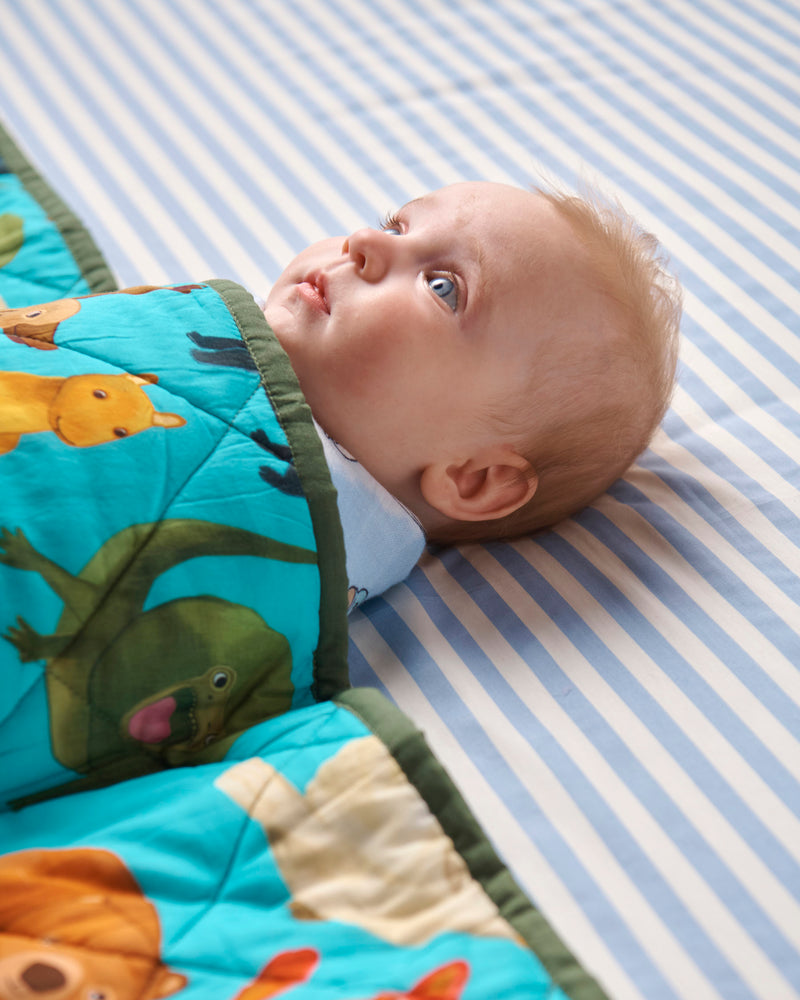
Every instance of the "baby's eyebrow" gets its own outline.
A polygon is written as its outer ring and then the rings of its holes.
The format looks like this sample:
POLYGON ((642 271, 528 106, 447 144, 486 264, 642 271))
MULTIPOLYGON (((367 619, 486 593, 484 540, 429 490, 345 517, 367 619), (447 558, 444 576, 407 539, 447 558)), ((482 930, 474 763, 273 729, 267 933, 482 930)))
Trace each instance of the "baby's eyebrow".
POLYGON ((409 201, 402 206, 404 210, 421 203, 425 201, 428 196, 427 195, 423 195, 409 201))

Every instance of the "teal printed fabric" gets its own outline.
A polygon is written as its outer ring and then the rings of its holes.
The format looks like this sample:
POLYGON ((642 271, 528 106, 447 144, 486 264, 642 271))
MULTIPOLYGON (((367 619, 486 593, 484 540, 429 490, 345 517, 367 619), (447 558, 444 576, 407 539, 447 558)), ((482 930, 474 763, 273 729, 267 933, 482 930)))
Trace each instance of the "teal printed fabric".
POLYGON ((12 174, 0 162, 0 193, 4 210, 0 214, 0 265, 3 281, 3 304, 7 306, 25 305, 43 299, 59 298, 63 295, 85 294, 90 291, 88 284, 79 271, 60 233, 53 227, 42 209, 26 190, 19 178, 12 174))
POLYGON ((115 996, 252 999, 286 994, 287 1000, 412 998, 416 1000, 565 1000, 537 957, 469 872, 467 865, 380 738, 350 708, 328 702, 298 710, 255 726, 217 763, 152 775, 101 790, 41 804, 0 818, 0 916, 23 934, 46 931, 63 947, 39 948, 34 957, 55 970, 65 957, 75 959, 115 996), (109 970, 103 948, 126 952, 109 970), (22 878, 27 882, 28 909, 23 902, 22 878), (50 911, 40 901, 49 892, 50 911))
POLYGON ((114 290, 116 283, 92 238, 79 221, 28 162, 0 125, 0 291, 0 308, 26 306, 31 303, 96 292, 114 290))
MULTIPOLYGON (((0 795, 6 801, 82 778, 102 783, 125 775, 217 756, 234 736, 259 720, 313 702, 322 590, 313 519, 287 437, 239 329, 260 321, 264 339, 271 335, 256 307, 242 320, 208 284, 76 297, 0 314, 0 472, 4 485, 0 531, 0 581, 4 642, 0 648, 0 669, 7 680, 0 748, 9 764, 0 778, 0 795)), ((318 666, 346 686, 344 660, 318 666)))
POLYGON ((19 175, 0 176, 0 663, 0 999, 91 997, 108 1000, 261 1000, 278 995, 305 1000, 602 1000, 602 993, 511 879, 422 737, 377 691, 348 689, 345 560, 336 497, 311 415, 287 358, 250 294, 224 280, 107 291, 111 278, 91 240, 0 133, 0 153, 19 159, 19 175))

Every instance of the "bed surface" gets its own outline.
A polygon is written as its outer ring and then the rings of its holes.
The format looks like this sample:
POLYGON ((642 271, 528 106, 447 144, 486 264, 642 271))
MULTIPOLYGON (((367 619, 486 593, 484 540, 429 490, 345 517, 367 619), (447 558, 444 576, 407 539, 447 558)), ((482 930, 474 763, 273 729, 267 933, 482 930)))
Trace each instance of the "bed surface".
POLYGON ((0 51, 9 70, 0 77, 0 117, 32 160, 91 230, 123 286, 230 277, 262 295, 292 254, 314 239, 354 230, 431 188, 466 178, 534 184, 542 173, 572 186, 598 181, 661 238, 685 287, 680 384, 662 430, 635 468, 591 509, 536 539, 428 553, 406 582, 351 616, 352 682, 380 687, 420 726, 520 884, 615 1000, 787 1000, 800 995, 800 466, 800 10, 796 3, 764 0, 527 0, 469 2, 262 0, 0 0, 0 51))

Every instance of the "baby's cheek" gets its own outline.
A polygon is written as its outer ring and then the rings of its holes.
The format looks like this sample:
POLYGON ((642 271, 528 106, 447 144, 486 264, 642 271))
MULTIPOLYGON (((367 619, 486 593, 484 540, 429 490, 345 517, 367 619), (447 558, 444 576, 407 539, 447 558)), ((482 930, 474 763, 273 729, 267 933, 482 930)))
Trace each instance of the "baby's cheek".
POLYGON ((376 366, 369 357, 362 355, 355 358, 340 358, 334 363, 326 366, 324 377, 327 393, 331 396, 336 396, 344 403, 348 401, 362 401, 369 398, 374 391, 378 380, 378 371, 376 366))
POLYGON ((344 376, 349 394, 355 398, 370 403, 376 410, 380 410, 390 401, 396 398, 399 392, 411 388, 402 359, 384 350, 365 350, 348 367, 344 376))

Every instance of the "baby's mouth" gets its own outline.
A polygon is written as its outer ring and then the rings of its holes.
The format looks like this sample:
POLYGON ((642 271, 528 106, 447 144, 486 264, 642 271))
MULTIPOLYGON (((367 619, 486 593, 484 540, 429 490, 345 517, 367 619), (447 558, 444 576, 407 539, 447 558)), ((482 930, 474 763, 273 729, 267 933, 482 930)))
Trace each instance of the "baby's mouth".
POLYGON ((323 275, 319 274, 311 274, 303 281, 298 284, 298 289, 302 298, 314 308, 325 313, 330 313, 330 309, 326 294, 326 283, 323 275))

